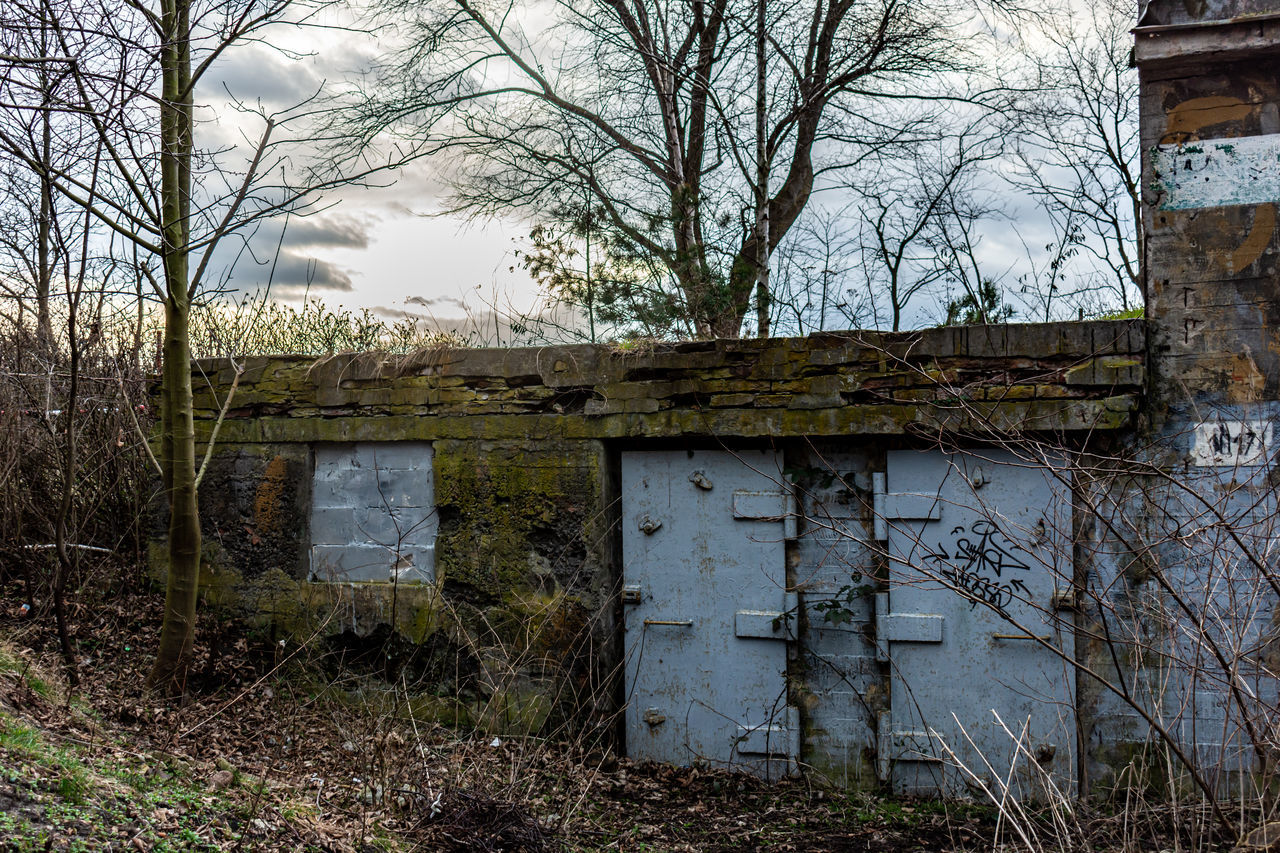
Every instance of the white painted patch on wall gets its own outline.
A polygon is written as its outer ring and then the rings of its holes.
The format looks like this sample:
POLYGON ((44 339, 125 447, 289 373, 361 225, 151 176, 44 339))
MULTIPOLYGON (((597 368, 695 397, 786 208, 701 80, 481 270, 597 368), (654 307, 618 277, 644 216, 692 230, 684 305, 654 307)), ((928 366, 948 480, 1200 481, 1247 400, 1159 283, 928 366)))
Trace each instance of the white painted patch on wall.
POLYGON ((1280 133, 1255 136, 1197 141, 1155 147, 1153 162, 1156 188, 1162 194, 1158 207, 1169 210, 1260 204, 1280 201, 1280 133))
POLYGON ((383 582, 428 582, 434 579, 434 552, 438 523, 434 502, 432 445, 424 442, 370 442, 316 446, 310 524, 311 579, 326 582, 376 581, 383 582))
POLYGON ((1192 445, 1191 461, 1194 466, 1237 467, 1256 466, 1267 462, 1269 448, 1273 446, 1274 426, 1269 420, 1251 420, 1247 421, 1215 419, 1197 424, 1192 445))

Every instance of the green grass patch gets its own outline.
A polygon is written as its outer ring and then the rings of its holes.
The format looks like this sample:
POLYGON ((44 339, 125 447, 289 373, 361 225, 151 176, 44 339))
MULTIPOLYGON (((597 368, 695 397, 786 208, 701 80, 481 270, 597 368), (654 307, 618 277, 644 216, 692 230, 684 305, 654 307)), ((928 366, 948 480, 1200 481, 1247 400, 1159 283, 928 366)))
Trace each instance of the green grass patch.
POLYGON ((24 678, 27 685, 34 693, 47 700, 52 698, 53 692, 52 688, 48 682, 39 677, 27 674, 24 678))
POLYGON ((4 715, 0 715, 0 748, 16 752, 28 757, 33 757, 39 754, 44 748, 44 743, 39 733, 34 729, 14 721, 4 715))
POLYGON ((77 763, 67 762, 61 766, 61 774, 57 784, 58 793, 67 803, 80 804, 84 802, 91 788, 90 778, 84 766, 77 763))
POLYGON ((1136 306, 1126 310, 1119 310, 1101 314, 1094 318, 1098 320, 1111 320, 1140 319, 1145 316, 1145 306, 1136 306))

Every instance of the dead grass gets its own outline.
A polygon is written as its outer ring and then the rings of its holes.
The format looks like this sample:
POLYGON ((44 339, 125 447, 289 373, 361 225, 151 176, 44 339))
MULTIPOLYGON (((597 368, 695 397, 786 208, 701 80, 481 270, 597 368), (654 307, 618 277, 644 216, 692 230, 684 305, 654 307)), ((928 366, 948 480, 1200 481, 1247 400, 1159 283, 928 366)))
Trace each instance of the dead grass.
MULTIPOLYGON (((750 777, 703 768, 634 764, 591 745, 462 733, 413 716, 402 687, 322 666, 319 649, 293 651, 236 623, 204 619, 198 636, 199 655, 186 702, 172 706, 146 701, 138 692, 159 625, 159 596, 124 595, 71 608, 81 661, 82 687, 70 697, 57 674, 56 644, 49 627, 9 615, 0 619, 0 761, 0 837, 10 850, 597 851, 911 851, 1020 849, 1017 838, 998 828, 995 811, 975 805, 896 801, 816 787, 801 779, 770 786, 750 777)), ((1188 836, 1176 820, 1145 814, 1141 839, 1128 831, 1135 815, 1082 814, 1085 846, 1098 850, 1212 850, 1213 840, 1188 836)))

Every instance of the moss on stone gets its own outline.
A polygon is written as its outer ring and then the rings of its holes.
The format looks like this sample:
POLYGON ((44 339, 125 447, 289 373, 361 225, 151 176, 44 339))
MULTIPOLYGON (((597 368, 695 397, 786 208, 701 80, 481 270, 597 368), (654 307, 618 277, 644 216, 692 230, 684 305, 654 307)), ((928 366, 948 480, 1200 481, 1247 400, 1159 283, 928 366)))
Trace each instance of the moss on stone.
POLYGON ((568 565, 571 557, 583 558, 590 549, 584 533, 587 522, 598 510, 601 478, 595 446, 566 448, 549 441, 546 449, 534 450, 524 443, 454 442, 437 442, 435 460, 437 485, 436 498, 442 524, 437 544, 437 572, 447 583, 466 585, 490 601, 502 601, 508 593, 547 588, 547 574, 531 568, 549 560, 552 569, 579 571, 581 567, 568 565))
POLYGON ((525 736, 538 733, 550 716, 553 707, 554 685, 530 682, 520 679, 510 687, 497 691, 485 702, 470 709, 475 726, 487 732, 520 736, 525 736))

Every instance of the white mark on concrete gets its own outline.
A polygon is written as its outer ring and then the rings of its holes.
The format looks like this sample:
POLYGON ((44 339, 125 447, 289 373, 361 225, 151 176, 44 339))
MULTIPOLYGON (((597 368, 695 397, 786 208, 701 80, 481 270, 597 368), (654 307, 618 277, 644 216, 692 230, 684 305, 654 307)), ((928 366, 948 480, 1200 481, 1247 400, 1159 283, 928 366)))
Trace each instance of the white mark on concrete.
POLYGON ((1195 431, 1191 456, 1192 464, 1198 466, 1227 467, 1240 467, 1261 465, 1267 461, 1269 448, 1273 445, 1274 431, 1271 421, 1259 420, 1244 421, 1216 419, 1198 424, 1195 431))
POLYGON ((1162 194, 1158 207, 1169 210, 1260 204, 1280 201, 1280 133, 1247 137, 1196 141, 1173 145, 1162 145, 1155 148, 1153 158, 1155 189, 1162 194))

